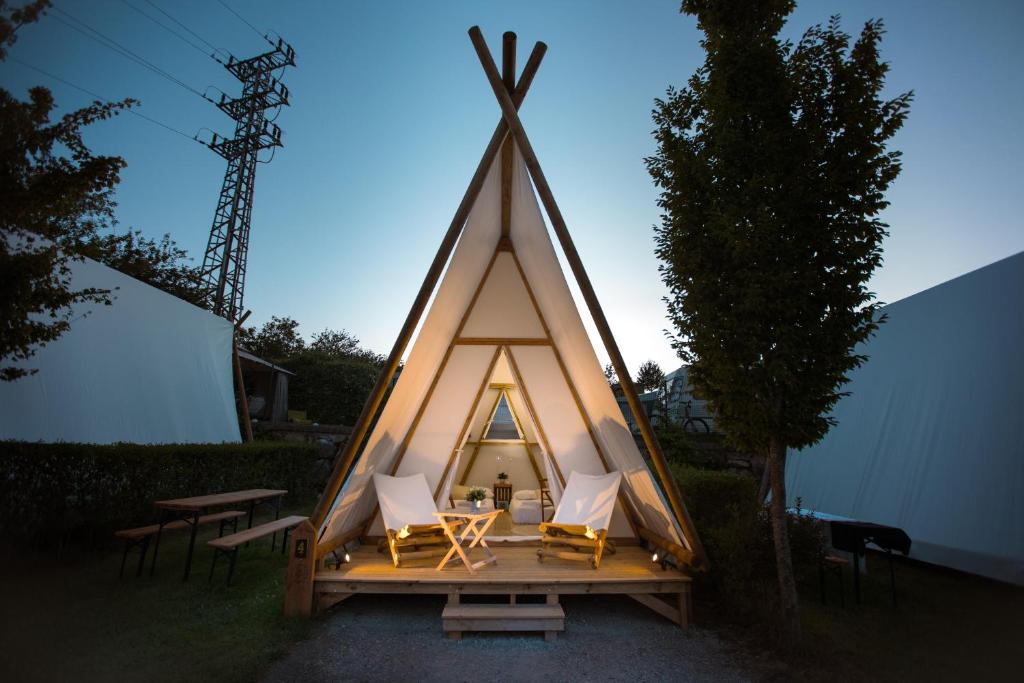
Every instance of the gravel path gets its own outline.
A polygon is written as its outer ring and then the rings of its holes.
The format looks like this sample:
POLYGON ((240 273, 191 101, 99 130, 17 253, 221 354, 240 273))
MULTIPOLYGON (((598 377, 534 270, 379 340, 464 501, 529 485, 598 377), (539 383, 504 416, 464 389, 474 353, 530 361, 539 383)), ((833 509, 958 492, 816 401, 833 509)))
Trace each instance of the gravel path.
POLYGON ((311 639, 294 647, 291 653, 273 665, 265 681, 443 681, 447 683, 493 681, 555 681, 578 680, 605 681, 751 681, 751 671, 744 669, 743 656, 706 631, 692 627, 686 632, 625 596, 566 596, 561 600, 566 612, 566 630, 555 643, 545 643, 541 634, 465 634, 461 641, 449 640, 442 635, 440 616, 445 599, 440 596, 362 596, 353 597, 333 609, 311 639))

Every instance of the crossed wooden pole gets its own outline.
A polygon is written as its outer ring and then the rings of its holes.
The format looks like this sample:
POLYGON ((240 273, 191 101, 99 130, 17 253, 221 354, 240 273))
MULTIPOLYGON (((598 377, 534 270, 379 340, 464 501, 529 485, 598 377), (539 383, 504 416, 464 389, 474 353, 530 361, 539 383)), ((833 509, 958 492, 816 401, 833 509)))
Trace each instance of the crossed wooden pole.
MULTIPOLYGON (((695 566, 701 566, 707 561, 704 550, 646 413, 641 404, 634 384, 558 206, 518 114, 519 109, 533 81, 547 48, 543 42, 537 42, 514 89, 510 92, 497 67, 479 28, 475 26, 469 30, 469 36, 501 109, 502 115, 440 246, 384 367, 356 423, 356 427, 336 459, 331 478, 310 519, 314 527, 321 528, 345 479, 349 473, 387 390, 449 258, 490 169, 508 136, 515 141, 604 344, 663 487, 667 499, 682 527, 688 548, 677 548, 676 552, 695 566)), ((514 33, 505 34, 505 65, 514 64, 514 33)), ((318 557, 327 554, 332 548, 325 546, 317 550, 318 557)))

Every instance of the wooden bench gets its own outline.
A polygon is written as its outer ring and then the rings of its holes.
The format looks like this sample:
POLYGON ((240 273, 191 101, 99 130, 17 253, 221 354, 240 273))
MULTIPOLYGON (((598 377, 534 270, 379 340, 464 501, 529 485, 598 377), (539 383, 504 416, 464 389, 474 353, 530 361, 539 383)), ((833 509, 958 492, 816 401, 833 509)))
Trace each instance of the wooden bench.
POLYGON ((555 595, 549 595, 547 604, 460 604, 457 598, 453 600, 451 595, 442 615, 443 630, 451 639, 460 639, 464 631, 509 631, 513 632, 542 631, 547 641, 554 641, 557 637, 557 633, 564 630, 565 614, 555 595))
MULTIPOLYGON (((116 531, 114 537, 125 540, 125 546, 119 574, 119 578, 123 578, 124 569, 128 553, 134 548, 139 548, 140 552, 139 564, 136 573, 137 577, 141 575, 150 541, 160 530, 160 524, 153 524, 147 526, 116 531)), ((246 515, 243 511, 231 510, 200 516, 198 522, 201 526, 215 522, 219 523, 218 536, 222 536, 226 527, 230 522, 233 531, 237 531, 237 519, 246 515)), ((191 523, 186 520, 176 520, 163 525, 163 531, 171 531, 188 529, 191 523)))
POLYGON ((266 523, 238 532, 209 541, 208 544, 214 549, 214 553, 209 578, 211 582, 213 577, 218 558, 222 554, 230 555, 230 562, 226 585, 230 585, 236 563, 239 546, 244 545, 251 541, 282 531, 284 535, 281 551, 283 555, 288 544, 288 536, 292 528, 305 521, 308 517, 294 515, 266 523))

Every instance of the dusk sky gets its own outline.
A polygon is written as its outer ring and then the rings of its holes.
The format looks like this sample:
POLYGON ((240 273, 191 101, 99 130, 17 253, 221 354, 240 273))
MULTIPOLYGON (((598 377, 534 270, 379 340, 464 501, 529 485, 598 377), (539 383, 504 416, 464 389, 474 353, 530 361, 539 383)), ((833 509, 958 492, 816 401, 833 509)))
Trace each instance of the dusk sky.
MULTIPOLYGON (((295 47, 298 66, 285 73, 293 104, 278 117, 286 142, 271 163, 258 167, 245 305, 258 325, 274 315, 295 317, 307 337, 322 328, 347 329, 376 351, 387 354, 500 114, 465 31, 477 23, 497 56, 502 32, 513 29, 519 36, 520 67, 537 39, 548 43, 548 52, 521 115, 631 370, 652 357, 667 371, 679 365, 663 333, 666 321, 651 227, 659 221, 655 191, 642 160, 653 151, 651 104, 671 84, 682 84, 703 61, 695 19, 678 14, 678 2, 297 2, 229 0, 229 4, 260 30, 275 30, 295 47)), ((884 266, 872 284, 882 301, 891 302, 1024 249, 1021 213, 1024 100, 1024 2, 803 0, 786 28, 788 38, 838 12, 848 33, 856 34, 867 18, 880 17, 887 23, 882 56, 892 64, 887 92, 916 91, 910 117, 892 145, 904 153, 904 171, 891 190, 884 266)), ((127 113, 89 129, 86 140, 96 152, 123 156, 128 164, 117 192, 119 231, 134 227, 155 238, 167 232, 200 263, 226 163, 209 149, 127 113)), ((137 8, 183 31, 153 9, 156 4, 211 43, 243 59, 268 49, 266 42, 222 5, 211 0, 58 0, 58 6, 196 89, 238 94, 240 85, 218 64, 145 18, 137 8)), ((204 128, 230 135, 234 125, 214 105, 57 22, 57 12, 22 30, 10 55, 110 99, 141 99, 141 112, 192 136, 204 128)), ((0 84, 21 98, 32 84, 51 87, 63 112, 89 103, 90 96, 9 60, 0 64, 0 84)))

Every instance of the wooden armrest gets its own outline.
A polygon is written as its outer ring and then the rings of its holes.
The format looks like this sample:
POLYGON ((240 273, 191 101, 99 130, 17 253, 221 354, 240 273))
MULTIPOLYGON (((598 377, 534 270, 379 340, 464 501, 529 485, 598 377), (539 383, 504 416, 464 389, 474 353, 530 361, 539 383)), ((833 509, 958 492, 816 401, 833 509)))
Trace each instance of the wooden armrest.
POLYGON ((569 535, 586 536, 588 529, 587 525, 570 524, 565 524, 550 522, 544 522, 539 525, 539 529, 542 533, 546 533, 550 531, 558 531, 569 535))

